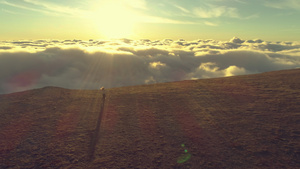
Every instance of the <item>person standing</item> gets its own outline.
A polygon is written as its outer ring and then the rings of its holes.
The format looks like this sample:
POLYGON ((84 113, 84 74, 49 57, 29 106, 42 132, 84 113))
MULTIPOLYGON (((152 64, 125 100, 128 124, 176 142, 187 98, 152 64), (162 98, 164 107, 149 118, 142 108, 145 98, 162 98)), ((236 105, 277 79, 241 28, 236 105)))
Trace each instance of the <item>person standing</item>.
POLYGON ((102 87, 100 89, 102 92, 103 96, 103 100, 104 100, 106 95, 105 94, 105 89, 106 88, 102 87))

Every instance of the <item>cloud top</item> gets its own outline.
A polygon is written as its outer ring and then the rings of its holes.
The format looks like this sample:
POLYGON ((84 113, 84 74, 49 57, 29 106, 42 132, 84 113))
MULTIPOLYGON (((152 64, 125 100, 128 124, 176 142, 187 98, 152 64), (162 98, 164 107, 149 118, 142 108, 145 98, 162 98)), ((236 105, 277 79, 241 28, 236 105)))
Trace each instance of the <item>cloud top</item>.
POLYGON ((185 80, 205 78, 220 77, 239 75, 286 69, 291 69, 300 67, 300 42, 269 42, 258 39, 250 40, 244 40, 235 37, 228 41, 205 40, 201 39, 193 41, 177 40, 168 39, 152 41, 147 39, 139 40, 122 39, 118 40, 92 40, 87 41, 79 40, 56 40, 4 41, 0 42, 0 94, 9 93, 41 87, 48 86, 55 86, 67 88, 86 89, 97 89, 103 85, 107 88, 125 86, 185 80))

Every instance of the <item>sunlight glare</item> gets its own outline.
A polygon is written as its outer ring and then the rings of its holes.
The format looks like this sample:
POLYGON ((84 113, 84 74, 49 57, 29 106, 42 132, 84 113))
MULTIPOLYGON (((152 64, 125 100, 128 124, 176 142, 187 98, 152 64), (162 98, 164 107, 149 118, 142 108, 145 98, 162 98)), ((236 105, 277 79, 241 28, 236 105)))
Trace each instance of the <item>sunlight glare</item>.
POLYGON ((109 2, 102 4, 95 8, 95 10, 92 14, 91 19, 92 17, 92 22, 94 22, 101 35, 106 37, 107 38, 126 38, 130 37, 133 33, 134 26, 137 20, 137 18, 134 13, 130 8, 125 5, 122 5, 122 3, 116 3, 109 2))

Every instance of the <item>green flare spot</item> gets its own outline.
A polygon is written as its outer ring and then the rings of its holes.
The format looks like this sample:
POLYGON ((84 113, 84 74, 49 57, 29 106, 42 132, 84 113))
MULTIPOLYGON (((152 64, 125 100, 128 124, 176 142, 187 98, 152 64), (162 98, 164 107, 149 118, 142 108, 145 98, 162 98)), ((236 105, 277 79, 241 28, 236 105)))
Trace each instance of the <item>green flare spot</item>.
POLYGON ((178 158, 177 163, 183 163, 187 161, 191 158, 191 154, 187 153, 188 154, 185 154, 178 158))
POLYGON ((185 147, 185 144, 181 144, 182 147, 185 147))
POLYGON ((186 154, 188 151, 187 149, 184 150, 186 154))

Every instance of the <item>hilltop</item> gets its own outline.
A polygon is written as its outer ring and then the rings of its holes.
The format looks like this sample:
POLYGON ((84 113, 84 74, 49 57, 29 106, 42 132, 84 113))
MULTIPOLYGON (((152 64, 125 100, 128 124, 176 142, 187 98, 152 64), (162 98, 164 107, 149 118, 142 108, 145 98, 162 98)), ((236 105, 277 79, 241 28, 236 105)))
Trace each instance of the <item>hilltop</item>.
POLYGON ((101 124, 97 139, 95 133, 97 121, 103 100, 101 90, 72 90, 54 87, 48 87, 4 95, 0 95, 0 168, 300 168, 300 69, 295 69, 257 74, 222 78, 195 80, 127 87, 107 89, 101 124))

